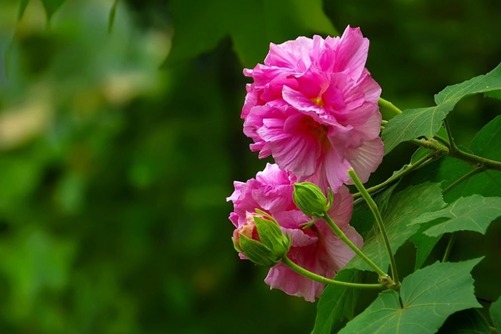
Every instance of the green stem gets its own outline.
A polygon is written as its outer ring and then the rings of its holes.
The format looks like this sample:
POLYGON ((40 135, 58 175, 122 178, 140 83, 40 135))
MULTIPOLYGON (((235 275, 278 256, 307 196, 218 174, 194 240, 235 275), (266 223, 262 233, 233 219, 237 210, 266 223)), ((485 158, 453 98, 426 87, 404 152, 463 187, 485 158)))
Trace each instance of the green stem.
POLYGON ((459 178, 451 184, 445 189, 444 188, 443 194, 447 193, 449 191, 463 181, 472 176, 485 170, 485 167, 483 166, 477 166, 477 167, 465 174, 459 178))
POLYGON ((378 266, 359 249, 346 235, 336 224, 327 213, 323 218, 328 224, 335 234, 359 256, 370 266, 377 272, 380 277, 387 277, 388 275, 378 266))
POLYGON ((449 148, 441 144, 437 141, 433 139, 414 139, 409 141, 410 142, 416 145, 426 148, 430 149, 447 154, 449 154, 449 148))
POLYGON ((355 283, 347 282, 331 279, 325 277, 312 272, 298 265, 286 256, 281 260, 284 264, 297 273, 303 276, 311 279, 318 282, 327 284, 331 284, 346 287, 352 288, 367 289, 379 289, 384 288, 384 284, 373 284, 355 283))
MULTIPOLYGON (((468 178, 472 176, 485 170, 485 166, 477 166, 476 168, 470 171, 459 178, 451 184, 445 189, 444 188, 443 194, 445 194, 451 190, 459 184, 468 178)), ((456 234, 452 233, 448 241, 443 257, 442 262, 444 262, 448 259, 454 243, 456 239, 456 234)))
POLYGON ((450 153, 456 152, 460 151, 456 144, 453 138, 451 130, 448 122, 447 119, 444 119, 444 124, 449 141, 449 147, 450 153))
MULTIPOLYGON (((437 153, 433 152, 428 154, 415 162, 416 163, 410 163, 406 165, 399 171, 390 176, 388 179, 383 182, 372 187, 366 189, 369 194, 371 194, 380 190, 392 183, 416 169, 420 168, 421 166, 438 158, 437 153)), ((356 193, 352 195, 355 199, 362 196, 361 192, 356 193)))
POLYGON ((444 120, 444 125, 448 136, 449 142, 449 153, 452 157, 476 164, 480 166, 484 166, 488 168, 497 170, 501 170, 501 162, 489 159, 466 152, 459 149, 455 142, 453 138, 451 129, 447 120, 444 120))
POLYGON ((385 246, 390 259, 390 264, 393 280, 398 284, 399 282, 398 273, 394 256, 392 252, 391 247, 384 225, 380 212, 376 204, 361 182, 354 170, 350 169, 348 172, 352 180, 366 202, 372 212, 384 241, 385 246))
POLYGON ((449 141, 448 141, 444 138, 438 135, 435 135, 433 138, 443 145, 447 147, 449 147, 449 141))
POLYGON ((452 157, 465 161, 484 166, 491 169, 500 170, 501 172, 501 162, 494 160, 489 159, 462 151, 454 145, 452 144, 450 149, 433 139, 414 139, 409 141, 419 146, 423 147, 444 153, 449 155, 452 157))
POLYGON ((446 262, 449 256, 456 238, 456 234, 454 233, 452 233, 448 241, 444 254, 442 261, 442 262, 446 262))
POLYGON ((401 114, 402 112, 401 110, 392 103, 382 98, 379 98, 378 104, 381 109, 388 109, 392 111, 393 113, 397 114, 401 114))
POLYGON ((472 154, 459 150, 458 151, 454 151, 450 152, 450 156, 469 162, 474 163, 480 166, 484 166, 484 167, 501 171, 501 162, 489 159, 479 156, 472 154))
MULTIPOLYGON (((449 139, 449 143, 446 142, 444 138, 438 137, 436 141, 434 138, 420 139, 414 139, 409 141, 416 145, 451 155, 453 157, 469 162, 484 166, 491 169, 500 170, 501 172, 501 162, 499 161, 489 159, 473 154, 468 153, 460 150, 454 142, 450 127, 447 121, 444 119, 444 125, 449 139)), ((384 99, 380 98, 378 102, 380 109, 388 109, 392 111, 396 114, 400 114, 403 112, 392 103, 384 99)))

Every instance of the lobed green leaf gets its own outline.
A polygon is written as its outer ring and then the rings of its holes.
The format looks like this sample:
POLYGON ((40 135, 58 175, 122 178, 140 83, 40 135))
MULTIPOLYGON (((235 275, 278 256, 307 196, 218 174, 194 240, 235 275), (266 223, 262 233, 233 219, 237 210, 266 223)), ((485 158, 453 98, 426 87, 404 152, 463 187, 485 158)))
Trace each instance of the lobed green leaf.
MULTIPOLYGON (((443 189, 446 189, 461 178, 474 170, 477 166, 473 164, 454 158, 446 156, 439 161, 431 164, 414 173, 407 178, 411 183, 416 184, 427 181, 441 182, 443 189)), ((449 203, 454 201, 461 197, 477 194, 487 197, 501 196, 501 171, 488 169, 476 174, 472 175, 456 185, 444 194, 444 199, 449 203)), ((480 130, 473 139, 469 148, 461 148, 462 150, 494 160, 501 161, 501 151, 498 146, 501 141, 501 116, 497 116, 480 130)))
MULTIPOLYGON (((317 311, 314 328, 311 334, 330 334, 333 327, 339 327, 343 321, 346 321, 346 312, 350 309, 346 306, 354 299, 354 289, 342 287, 335 285, 328 285, 325 289, 317 305, 317 311)), ((353 282, 355 279, 355 271, 351 270, 343 270, 336 275, 336 280, 340 280, 346 282, 353 282)))
POLYGON ((479 263, 481 259, 474 259, 468 261, 453 263, 448 262, 442 263, 438 262, 413 273, 404 279, 399 293, 393 290, 387 290, 379 294, 376 300, 364 311, 345 326, 339 333, 344 334, 352 333, 365 334, 371 334, 375 333, 384 334, 404 333, 409 334, 434 334, 450 315, 458 311, 481 306, 477 301, 474 294, 474 281, 470 273, 474 266, 479 263))
POLYGON ((397 115, 389 120, 382 133, 382 137, 385 144, 385 151, 387 153, 394 149, 399 143, 424 136, 428 137, 432 137, 437 133, 441 126, 443 121, 448 114, 462 98, 475 94, 501 90, 501 64, 487 74, 478 76, 464 82, 447 87, 435 95, 435 100, 436 106, 421 108, 404 110, 402 114, 397 115))
POLYGON ((501 197, 483 197, 479 195, 472 195, 472 196, 460 198, 443 209, 433 212, 427 212, 413 220, 410 225, 417 224, 430 223, 431 227, 427 228, 424 232, 427 236, 436 237, 445 233, 449 233, 459 231, 474 231, 484 234, 492 221, 501 215, 501 197))
MULTIPOLYGON (((424 183, 419 185, 409 187, 393 196, 391 199, 393 205, 389 207, 388 211, 383 215, 383 219, 393 254, 395 254, 400 247, 420 229, 419 225, 414 225, 408 226, 412 221, 426 212, 437 210, 443 208, 446 204, 442 198, 442 191, 438 183, 424 183)), ((373 233, 369 235, 363 248, 363 252, 379 266, 384 269, 388 267, 390 261, 384 245, 383 239, 378 230, 373 229, 373 233)), ((364 270, 374 270, 357 256, 348 264, 346 268, 350 268, 364 270)))
MULTIPOLYGON (((439 161, 433 163, 416 172, 410 176, 411 183, 418 183, 428 180, 437 182, 441 182, 443 189, 446 189, 465 175, 473 171, 476 167, 475 165, 461 160, 446 156, 439 161)), ((445 201, 451 203, 462 197, 470 196, 474 194, 478 194, 487 197, 497 197, 501 196, 501 172, 496 170, 484 170, 479 173, 470 176, 456 185, 444 194, 445 201)), ((462 150, 496 160, 501 160, 501 152, 497 143, 501 142, 501 116, 498 116, 482 128, 473 139, 469 148, 461 148, 462 150)), ((417 248, 416 269, 421 267, 439 239, 438 237, 430 237, 420 232, 425 230, 426 226, 424 225, 421 230, 412 237, 411 240, 417 248)))
POLYGON ((421 268, 425 262, 435 246, 440 239, 441 238, 435 237, 431 237, 422 233, 422 229, 420 229, 419 232, 412 236, 410 240, 414 245, 416 249, 416 256, 414 270, 421 268))

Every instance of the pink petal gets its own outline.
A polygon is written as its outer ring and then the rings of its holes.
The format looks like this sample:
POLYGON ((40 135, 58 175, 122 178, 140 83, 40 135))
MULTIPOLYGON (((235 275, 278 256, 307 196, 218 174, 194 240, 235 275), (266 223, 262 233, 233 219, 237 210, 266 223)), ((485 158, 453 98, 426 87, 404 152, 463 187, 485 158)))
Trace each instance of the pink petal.
POLYGON ((345 183, 349 182, 350 179, 347 172, 351 167, 350 163, 344 158, 338 150, 332 149, 325 154, 323 167, 326 175, 326 178, 330 188, 335 192, 345 183))
POLYGON ((370 141, 365 141, 363 145, 355 149, 350 152, 351 160, 350 158, 350 163, 357 175, 361 180, 362 182, 366 182, 369 178, 370 174, 375 171, 381 162, 384 155, 384 146, 382 140, 378 137, 370 141))
POLYGON ((329 215, 335 222, 339 226, 344 226, 348 225, 350 221, 352 216, 353 204, 353 197, 350 193, 348 187, 342 186, 334 195, 334 199, 332 207, 329 211, 329 215))
POLYGON ((302 297, 307 301, 314 302, 315 298, 319 297, 323 289, 323 285, 296 273, 283 264, 281 263, 270 269, 266 278, 265 279, 265 283, 269 285, 273 289, 279 289, 288 294, 294 296, 302 297))
POLYGON ((313 44, 311 39, 304 37, 298 37, 296 40, 288 41, 278 45, 270 43, 270 50, 265 59, 264 63, 269 66, 275 66, 287 68, 292 68, 300 71, 308 68, 310 64, 309 54, 309 50, 311 50, 313 44))
POLYGON ((339 52, 336 59, 336 65, 333 71, 348 71, 351 77, 355 79, 359 78, 364 68, 368 53, 369 43, 368 39, 364 38, 359 28, 355 28, 347 27, 344 32, 338 45, 339 52))
MULTIPOLYGON (((355 255, 354 251, 341 240, 337 237, 331 234, 323 239, 324 245, 328 259, 327 261, 331 261, 334 263, 333 270, 338 271, 344 267, 355 255)), ((363 244, 363 239, 353 227, 348 225, 341 228, 345 234, 357 247, 361 248, 363 244)))
POLYGON ((284 229, 284 232, 290 237, 291 241, 291 245, 294 247, 305 247, 313 244, 317 242, 318 241, 318 237, 309 235, 307 234, 301 229, 295 228, 297 229, 284 229))

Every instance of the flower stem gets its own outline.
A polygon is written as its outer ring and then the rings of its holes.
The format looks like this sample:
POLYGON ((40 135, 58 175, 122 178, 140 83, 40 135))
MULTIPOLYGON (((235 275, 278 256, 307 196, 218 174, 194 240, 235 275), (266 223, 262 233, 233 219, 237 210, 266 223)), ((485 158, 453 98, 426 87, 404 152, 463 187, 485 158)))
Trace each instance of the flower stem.
POLYGON ((444 120, 444 125, 448 136, 449 142, 449 154, 453 157, 469 162, 474 163, 480 166, 484 166, 488 168, 497 170, 501 170, 501 162, 489 159, 466 152, 461 150, 456 144, 453 138, 452 134, 451 129, 447 120, 444 120))
MULTIPOLYGON (((404 166, 400 171, 396 172, 383 182, 372 187, 366 189, 369 194, 376 192, 380 190, 404 176, 416 169, 417 169, 426 164, 436 159, 441 156, 436 153, 437 152, 432 152, 421 158, 414 163, 410 163, 404 166)), ((355 199, 362 196, 361 192, 356 193, 352 195, 355 199)))
POLYGON ((484 166, 484 167, 501 171, 501 162, 489 159, 479 156, 472 154, 459 150, 458 151, 454 151, 450 153, 451 156, 465 161, 477 164, 479 166, 484 166))
POLYGON ((442 260, 442 262, 446 262, 448 259, 454 243, 456 238, 456 234, 454 233, 452 233, 449 238, 444 254, 442 260))
POLYGON ((485 167, 483 166, 477 166, 477 167, 473 169, 459 178, 451 184, 445 189, 443 190, 443 194, 447 193, 448 192, 453 188, 470 177, 485 170, 485 167))
POLYGON ((347 282, 331 279, 325 277, 312 272, 298 265, 286 256, 281 260, 284 264, 297 273, 318 282, 327 284, 331 284, 350 288, 369 289, 379 289, 384 288, 384 284, 371 284, 357 283, 347 282))
POLYGON ((434 139, 414 139, 409 141, 410 142, 416 145, 436 151, 441 152, 445 154, 449 154, 449 148, 441 144, 437 141, 434 139))
POLYGON ((450 155, 451 157, 476 164, 484 166, 491 169, 500 170, 501 172, 501 162, 499 161, 489 159, 473 154, 463 151, 458 148, 453 144, 448 148, 440 143, 434 139, 415 139, 408 141, 419 146, 423 147, 444 153, 450 155))
MULTIPOLYGON (((448 144, 445 139, 437 136, 437 140, 433 138, 415 139, 408 141, 416 145, 444 153, 458 159, 484 166, 491 169, 500 170, 501 172, 501 162, 499 161, 489 159, 463 151, 457 147, 452 136, 450 127, 446 119, 444 120, 444 124, 449 141, 448 144)), ((378 102, 380 109, 385 109, 390 111, 394 114, 400 114, 403 112, 392 103, 384 99, 380 98, 378 102)))
POLYGON ((358 177, 354 170, 350 169, 348 172, 352 180, 366 202, 372 212, 384 241, 385 247, 389 256, 390 260, 390 264, 392 276, 394 280, 398 285, 399 281, 398 277, 398 273, 394 256, 392 252, 391 247, 384 225, 380 212, 376 204, 358 177))
MULTIPOLYGON (((388 274, 386 273, 360 250, 346 235, 336 224, 328 214, 326 213, 322 218, 326 221, 335 234, 349 247, 359 256, 370 266, 375 270, 379 277, 388 280, 388 274)), ((391 284, 395 284, 390 278, 391 284)))
POLYGON ((401 114, 402 112, 401 110, 392 103, 389 101, 382 98, 379 98, 378 104, 381 110, 382 109, 386 109, 391 110, 392 113, 397 114, 401 114))
POLYGON ((447 135, 449 140, 449 151, 452 152, 450 153, 459 151, 459 149, 455 143, 454 139, 453 138, 451 130, 448 122, 447 119, 444 119, 443 123, 446 130, 447 135))
MULTIPOLYGON (((443 190, 443 194, 445 194, 451 190, 459 184, 467 179, 472 176, 485 170, 485 166, 478 166, 462 176, 455 181, 451 184, 445 189, 443 190)), ((456 233, 453 232, 450 236, 443 256, 442 262, 444 262, 448 260, 451 251, 453 246, 456 239, 456 233)))

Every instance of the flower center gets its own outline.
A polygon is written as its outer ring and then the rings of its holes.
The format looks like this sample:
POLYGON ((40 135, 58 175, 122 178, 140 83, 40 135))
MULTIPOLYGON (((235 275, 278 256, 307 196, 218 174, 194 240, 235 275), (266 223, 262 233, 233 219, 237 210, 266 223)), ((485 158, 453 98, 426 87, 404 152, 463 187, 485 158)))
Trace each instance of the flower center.
POLYGON ((324 103, 321 97, 322 96, 319 96, 315 98, 310 98, 311 102, 320 107, 323 107, 324 105, 324 103))
POLYGON ((327 135, 328 127, 317 122, 311 117, 307 116, 302 119, 301 122, 302 127, 304 130, 306 132, 313 135, 318 138, 325 138, 327 135))

